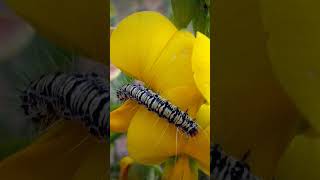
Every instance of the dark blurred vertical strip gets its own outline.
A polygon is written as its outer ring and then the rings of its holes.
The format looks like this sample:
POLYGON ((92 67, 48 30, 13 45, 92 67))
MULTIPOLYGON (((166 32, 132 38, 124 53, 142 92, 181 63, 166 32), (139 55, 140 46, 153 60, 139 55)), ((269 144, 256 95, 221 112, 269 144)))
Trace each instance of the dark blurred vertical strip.
MULTIPOLYGON (((107 69, 109 75, 110 77, 110 26, 110 17, 109 19, 110 14, 110 0, 107 0, 105 18, 106 16, 106 29, 107 37, 106 42, 107 40, 106 47, 107 56, 105 60, 106 64, 108 68, 107 69), (107 16, 108 14, 109 16, 107 16)), ((106 180, 107 179, 111 179, 110 174, 111 176, 110 159, 110 140, 107 146, 107 167, 108 171, 106 180)), ((108 121, 110 122, 110 113, 109 116, 107 116, 109 119, 108 121)), ((110 94, 109 95, 109 106, 110 104, 110 94)), ((110 106, 109 108, 109 114, 110 112, 110 106)), ((108 79, 109 80, 110 80, 109 76, 108 79)), ((110 129, 110 124, 109 127, 110 129)), ((110 89, 109 92, 110 93, 110 89)), ((109 84, 110 86, 110 83, 109 84)), ((110 133, 110 130, 109 131, 110 133)))
MULTIPOLYGON (((108 66, 107 70, 110 77, 110 26, 111 28, 110 20, 110 2, 111 4, 110 0, 107 0, 106 11, 106 22, 105 20, 106 24, 107 40, 106 46, 107 52, 107 58, 105 59, 106 63, 104 63, 108 66), (109 16, 107 16, 108 14, 109 16)), ((107 178, 105 179, 111 179, 111 175, 110 160, 110 140, 107 146, 107 167, 108 171, 107 174, 107 178)), ((109 105, 110 105, 110 94, 109 93, 109 105)), ((110 122, 110 113, 109 116, 107 116, 109 119, 108 121, 110 122)), ((110 107, 109 108, 109 114, 110 112, 110 107)), ((110 80, 109 76, 108 79, 109 80, 110 80)), ((109 92, 110 93, 110 89, 109 91, 109 92)), ((109 127, 110 129, 110 124, 109 127)), ((108 84, 110 85, 110 83, 108 84)), ((110 88, 110 86, 108 87, 110 88)), ((110 133, 110 130, 109 131, 110 133)))

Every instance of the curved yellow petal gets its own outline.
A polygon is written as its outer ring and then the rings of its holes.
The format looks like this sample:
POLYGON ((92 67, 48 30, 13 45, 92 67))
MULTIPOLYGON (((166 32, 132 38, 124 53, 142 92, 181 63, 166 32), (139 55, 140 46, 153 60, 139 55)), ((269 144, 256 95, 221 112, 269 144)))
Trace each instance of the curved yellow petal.
POLYGON ((123 158, 122 158, 120 162, 120 173, 119 177, 120 175, 119 179, 122 180, 127 180, 128 178, 128 172, 130 167, 134 162, 134 160, 128 156, 127 156, 123 158))
POLYGON ((198 177, 197 168, 193 167, 192 166, 188 157, 186 156, 180 156, 176 158, 178 159, 172 159, 168 162, 166 164, 163 175, 162 180, 194 180, 198 179, 198 177))
POLYGON ((167 43, 167 45, 163 48, 161 53, 157 59, 153 63, 148 63, 143 73, 143 80, 146 85, 157 91, 161 94, 163 90, 164 91, 168 90, 172 88, 188 86, 192 86, 196 87, 193 79, 191 61, 192 53, 194 42, 194 36, 190 33, 186 31, 177 31, 171 38, 167 43))
POLYGON ((88 156, 78 165, 80 165, 76 172, 73 176, 72 180, 83 180, 94 179, 101 180, 108 179, 110 175, 109 162, 109 156, 110 158, 109 151, 109 146, 105 143, 99 143, 96 141, 92 141, 90 150, 88 152, 86 156, 88 156))
POLYGON ((182 144, 186 141, 181 133, 178 132, 174 126, 169 124, 166 120, 158 117, 155 113, 147 111, 145 107, 140 107, 139 109, 131 121, 128 131, 128 139, 127 143, 129 155, 136 161, 143 164, 157 164, 162 162, 169 157, 174 155, 179 154, 182 148, 182 144))
POLYGON ((320 132, 320 109, 320 97, 319 93, 320 89, 319 77, 320 71, 319 54, 320 42, 320 25, 318 19, 319 13, 318 8, 320 5, 320 1, 309 1, 297 0, 293 1, 285 0, 280 1, 268 0, 261 0, 261 11, 264 28, 264 31, 268 34, 266 42, 271 63, 276 76, 280 81, 286 91, 294 101, 311 125, 316 131, 320 132), (285 9, 286 13, 282 10, 285 9))
POLYGON ((15 179, 38 180, 49 179, 47 180, 64 179, 72 179, 75 173, 84 159, 89 156, 90 149, 92 148, 92 145, 98 143, 94 138, 89 135, 87 130, 80 122, 66 121, 55 125, 54 127, 50 128, 43 138, 41 137, 28 147, 15 154, 0 162, 0 179, 15 179))
POLYGON ((214 39, 215 44, 212 55, 213 63, 212 70, 214 79, 212 81, 218 85, 214 87, 215 95, 215 116, 216 120, 211 135, 214 143, 221 144, 225 152, 239 159, 249 150, 251 151, 247 161, 251 167, 252 173, 265 179, 271 178, 274 174, 277 162, 296 132, 297 123, 301 118, 295 106, 283 90, 280 84, 274 76, 265 45, 266 34, 262 27, 259 9, 260 3, 255 0, 247 0, 243 1, 233 0, 228 1, 215 1, 216 12, 213 22, 215 34, 214 39))
POLYGON ((197 113, 197 114, 196 118, 198 123, 202 128, 207 128, 205 127, 210 126, 210 105, 206 104, 203 104, 199 109, 197 113))
POLYGON ((210 126, 209 126, 206 128, 201 130, 198 135, 193 138, 190 138, 187 143, 183 150, 185 154, 186 154, 195 159, 198 163, 202 171, 208 175, 210 175, 210 126))
MULTIPOLYGON (((166 119, 160 118, 156 113, 148 111, 145 107, 141 106, 137 112, 132 119, 128 131, 128 147, 129 155, 139 163, 148 164, 154 164, 162 162, 170 156, 175 155, 180 153, 183 148, 183 145, 188 142, 188 137, 180 131, 177 131, 175 125, 168 123, 166 119)), ((192 88, 175 88, 162 93, 167 97, 179 107, 183 110, 188 109, 188 113, 193 117, 194 117, 202 101, 201 95, 197 92, 195 87, 192 92, 192 88), (182 93, 185 96, 181 96, 182 93)))
POLYGON ((7 4, 21 16, 33 25, 38 32, 46 37, 51 41, 65 48, 90 57, 101 62, 106 63, 107 58, 107 41, 108 37, 107 28, 107 18, 109 17, 107 13, 107 1, 103 0, 89 1, 91 0, 67 0, 69 1, 61 0, 31 0, 27 1, 13 0, 6 0, 7 4))
POLYGON ((168 41, 177 30, 174 26, 170 21, 160 14, 155 12, 143 11, 131 15, 122 20, 113 32, 111 36, 110 43, 110 54, 111 62, 120 69, 124 72, 136 78, 137 79, 142 80, 142 74, 146 65, 155 61, 158 57, 166 45, 168 41))
POLYGON ((277 172, 276 179, 283 180, 291 180, 296 179, 311 180, 320 179, 319 169, 320 163, 320 140, 317 138, 313 138, 315 139, 305 137, 301 135, 294 138, 294 139, 282 158, 281 158, 277 172))
POLYGON ((138 109, 137 103, 133 101, 128 101, 121 105, 121 106, 110 113, 110 130, 114 132, 126 132, 128 128, 132 118, 138 109))
POLYGON ((197 32, 196 40, 195 41, 192 56, 192 69, 194 73, 194 78, 197 86, 200 91, 206 100, 206 101, 210 103, 210 39, 201 33, 197 32))

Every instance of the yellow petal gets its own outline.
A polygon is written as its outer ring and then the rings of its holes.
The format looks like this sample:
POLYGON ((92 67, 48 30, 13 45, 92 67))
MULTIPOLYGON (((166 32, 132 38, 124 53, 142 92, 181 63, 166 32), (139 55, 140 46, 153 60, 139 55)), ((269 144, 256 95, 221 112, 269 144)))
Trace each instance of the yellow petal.
MULTIPOLYGON (((170 156, 178 154, 183 149, 183 145, 189 141, 186 135, 176 130, 176 127, 172 124, 168 123, 166 119, 160 118, 156 113, 148 111, 145 107, 141 106, 137 112, 132 119, 128 131, 128 147, 129 155, 139 163, 148 164, 154 164, 162 162, 170 156)), ((201 103, 202 99, 200 95, 195 88, 175 88, 162 93, 171 100, 175 104, 183 110, 188 109, 188 113, 193 117, 194 117, 201 103), (181 96, 182 93, 185 96, 181 96)))
POLYGON ((299 113, 279 84, 278 80, 274 77, 272 68, 269 61, 265 45, 265 32, 262 27, 259 10, 260 6, 259 2, 255 0, 247 0, 243 1, 233 0, 228 1, 215 1, 216 12, 213 22, 215 34, 213 53, 213 80, 217 86, 214 87, 215 95, 215 118, 217 119, 211 135, 214 142, 222 145, 225 152, 239 159, 249 150, 251 151, 247 161, 251 167, 253 174, 266 179, 271 178, 274 174, 277 162, 296 132, 296 123, 301 117, 299 113))
POLYGON ((92 137, 88 135, 88 131, 78 122, 66 121, 53 127, 44 135, 44 139, 41 138, 26 148, 2 161, 0 164, 0 179, 15 179, 38 180, 49 179, 47 180, 62 179, 71 179, 79 167, 84 158, 88 157, 92 145, 98 142, 92 137))
POLYGON ((121 106, 110 113, 110 130, 114 132, 126 132, 128 128, 132 118, 136 112, 138 108, 136 103, 133 101, 128 101, 121 105, 121 106))
POLYGON ((195 159, 198 163, 202 171, 208 175, 210 175, 210 126, 209 126, 205 129, 200 131, 198 135, 193 138, 188 139, 188 143, 185 147, 183 151, 184 151, 184 153, 195 159))
POLYGON ((319 54, 320 42, 320 32, 319 34, 320 25, 318 19, 319 13, 318 9, 320 2, 318 1, 309 1, 297 0, 293 2, 288 0, 278 1, 270 0, 261 0, 261 11, 264 28, 264 31, 268 34, 266 42, 271 63, 276 76, 280 81, 284 88, 294 101, 299 109, 310 122, 311 126, 320 132, 320 102, 320 97, 319 93, 320 89, 319 77, 320 71, 319 54), (285 8, 286 13, 283 12, 285 8))
POLYGON ((145 107, 140 107, 136 114, 133 118, 130 124, 128 131, 128 143, 127 141, 129 155, 136 161, 143 164, 157 164, 162 162, 169 157, 176 154, 180 153, 182 145, 185 141, 183 136, 181 133, 177 133, 176 128, 168 123, 165 119, 159 118, 155 113, 147 111, 145 107))
POLYGON ((315 139, 307 138, 303 136, 296 136, 293 141, 280 161, 279 166, 277 173, 276 179, 283 180, 295 180, 293 179, 313 180, 320 179, 319 169, 320 163, 320 139, 315 139))
POLYGON ((196 118, 198 123, 202 128, 207 128, 205 127, 210 126, 210 105, 206 104, 202 104, 197 114, 196 118))
POLYGON ((191 59, 194 40, 195 39, 191 33, 184 31, 177 31, 170 21, 160 14, 153 12, 139 12, 125 18, 113 32, 111 38, 111 59, 112 63, 124 72, 142 81, 148 86, 155 90, 160 91, 174 87, 195 85, 193 79, 191 65, 191 59))
POLYGON ((74 175, 72 180, 86 180, 90 179, 103 180, 108 179, 110 175, 109 162, 109 156, 110 158, 109 151, 109 146, 105 143, 97 143, 99 142, 92 141, 90 150, 88 152, 85 159, 81 162, 79 167, 74 175))
POLYGON ((198 175, 197 172, 197 168, 191 167, 190 161, 188 157, 186 156, 180 156, 175 159, 174 158, 167 163, 163 174, 162 180, 196 180, 198 175))
POLYGON ((128 174, 130 166, 134 163, 134 160, 128 156, 127 156, 123 158, 122 158, 120 162, 120 175, 119 179, 122 180, 127 180, 128 178, 128 174))
POLYGON ((197 114, 197 121, 200 126, 200 131, 199 135, 195 136, 194 138, 190 139, 190 141, 186 146, 184 150, 185 153, 197 160, 200 166, 201 170, 207 174, 208 175, 210 175, 210 105, 206 104, 203 104, 200 108, 197 114))
POLYGON ((210 39, 201 33, 197 32, 196 40, 195 41, 192 56, 192 69, 194 73, 194 78, 197 86, 204 97, 205 97, 206 101, 210 103, 210 39))
POLYGON ((195 37, 191 33, 184 31, 177 31, 171 38, 167 43, 157 60, 151 63, 149 61, 143 73, 143 80, 146 85, 151 87, 152 89, 156 90, 160 93, 163 91, 168 90, 172 88, 188 86, 192 86, 196 87, 193 79, 191 62, 192 52, 195 37))
POLYGON ((156 60, 171 37, 177 30, 171 22, 159 13, 145 11, 132 14, 121 21, 117 28, 112 33, 110 41, 110 54, 111 62, 120 69, 124 72, 136 78, 142 80, 142 74, 146 65, 155 61, 156 60))
POLYGON ((89 1, 91 0, 67 0, 69 1, 61 0, 32 0, 28 1, 12 0, 6 0, 7 4, 21 16, 33 25, 38 32, 46 37, 51 41, 58 44, 58 45, 81 54, 88 56, 106 64, 107 56, 107 41, 108 37, 107 28, 107 18, 109 17, 107 13, 107 1, 103 0, 89 1))

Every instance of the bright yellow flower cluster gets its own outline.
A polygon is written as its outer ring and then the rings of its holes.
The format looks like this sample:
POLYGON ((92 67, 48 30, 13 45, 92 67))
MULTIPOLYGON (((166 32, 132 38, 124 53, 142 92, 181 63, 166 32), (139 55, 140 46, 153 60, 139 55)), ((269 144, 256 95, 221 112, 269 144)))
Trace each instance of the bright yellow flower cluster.
POLYGON ((201 128, 199 134, 193 138, 187 138, 176 129, 174 125, 170 125, 165 120, 161 119, 154 113, 150 112, 145 108, 132 101, 127 101, 120 107, 111 113, 110 123, 112 131, 123 132, 127 131, 129 155, 137 162, 147 164, 155 164, 160 163, 172 156, 178 156, 184 154, 197 160, 201 168, 208 174, 210 166, 210 117, 209 113, 210 101, 210 41, 207 37, 200 33, 195 37, 189 32, 182 30, 177 30, 171 22, 159 13, 146 11, 135 13, 122 20, 112 34, 110 43, 111 47, 111 62, 125 73, 143 82, 149 87, 182 109, 187 110, 190 115, 196 118, 201 128), (199 115, 197 114, 200 107, 199 115))

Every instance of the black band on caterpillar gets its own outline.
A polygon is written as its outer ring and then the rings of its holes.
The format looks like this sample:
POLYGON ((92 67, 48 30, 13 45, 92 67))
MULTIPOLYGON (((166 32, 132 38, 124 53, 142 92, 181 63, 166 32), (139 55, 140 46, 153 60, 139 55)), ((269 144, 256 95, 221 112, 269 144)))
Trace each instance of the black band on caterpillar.
POLYGON ((32 120, 41 124, 45 121, 53 122, 59 118, 77 120, 81 120, 93 135, 103 139, 109 140, 109 123, 108 119, 109 111, 109 91, 108 84, 105 80, 94 73, 87 74, 73 73, 54 73, 56 74, 43 75, 37 81, 31 82, 29 86, 23 91, 21 96, 22 104, 21 106, 24 110, 25 114, 31 118, 32 120))
POLYGON ((250 172, 250 168, 245 162, 234 159, 234 158, 227 155, 223 152, 221 146, 214 144, 215 145, 211 145, 210 149, 211 159, 211 167, 210 165, 211 177, 215 180, 258 180, 261 179, 255 176, 250 172))
POLYGON ((159 117, 167 119, 169 123, 172 123, 186 134, 189 136, 195 136, 198 132, 198 126, 196 122, 185 112, 180 110, 179 108, 149 89, 148 89, 141 85, 128 84, 121 87, 117 92, 117 96, 119 100, 124 101, 128 99, 133 99, 139 103, 144 105, 150 111, 157 113, 159 117))

